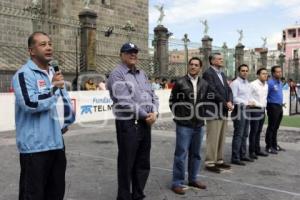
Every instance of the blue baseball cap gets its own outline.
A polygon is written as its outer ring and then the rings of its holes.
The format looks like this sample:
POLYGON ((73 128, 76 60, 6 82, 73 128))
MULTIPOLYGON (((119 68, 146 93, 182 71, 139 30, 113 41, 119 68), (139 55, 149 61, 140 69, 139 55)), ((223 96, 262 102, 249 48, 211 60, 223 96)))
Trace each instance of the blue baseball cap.
POLYGON ((131 52, 138 53, 139 50, 137 46, 134 44, 130 42, 128 43, 123 44, 120 50, 121 53, 126 52, 131 52))

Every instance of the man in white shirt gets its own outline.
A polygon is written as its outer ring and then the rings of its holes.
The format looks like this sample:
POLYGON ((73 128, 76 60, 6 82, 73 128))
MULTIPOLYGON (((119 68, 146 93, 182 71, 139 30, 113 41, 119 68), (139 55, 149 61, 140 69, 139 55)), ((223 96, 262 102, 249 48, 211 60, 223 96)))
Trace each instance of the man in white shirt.
POLYGON ((268 78, 268 73, 266 68, 261 68, 257 70, 257 79, 252 82, 251 83, 251 91, 252 97, 255 103, 255 106, 253 110, 251 110, 250 130, 249 139, 249 154, 250 158, 255 159, 259 158, 256 156, 268 156, 268 154, 261 150, 260 145, 260 136, 263 126, 265 118, 265 109, 267 104, 268 86, 267 82, 266 82, 268 78))
POLYGON ((246 156, 246 146, 249 129, 249 114, 248 109, 254 106, 255 104, 251 97, 251 93, 250 84, 247 79, 248 75, 249 67, 245 64, 243 64, 238 67, 239 76, 231 83, 231 88, 233 95, 234 110, 231 115, 233 121, 234 127, 234 132, 232 140, 232 158, 231 160, 232 164, 241 165, 245 165, 244 161, 253 162, 253 159, 246 156))

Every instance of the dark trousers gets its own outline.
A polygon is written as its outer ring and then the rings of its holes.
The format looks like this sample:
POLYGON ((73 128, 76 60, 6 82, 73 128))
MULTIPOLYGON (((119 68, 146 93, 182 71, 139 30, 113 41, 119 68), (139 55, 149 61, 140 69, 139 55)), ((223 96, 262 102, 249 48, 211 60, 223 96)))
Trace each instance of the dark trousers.
POLYGON ((150 171, 150 160, 151 138, 151 127, 147 125, 145 121, 138 120, 137 124, 135 120, 116 120, 117 139, 118 147, 118 193, 117 200, 139 200, 145 198, 144 191, 143 193, 150 171))
POLYGON ((20 154, 20 159, 21 171, 19 187, 19 200, 63 200, 65 191, 65 182, 66 160, 65 152, 62 148, 61 150, 54 150, 43 152, 36 153, 20 154))
POLYGON ((250 127, 249 142, 249 152, 250 154, 254 153, 258 153, 261 152, 260 145, 260 138, 263 126, 265 119, 265 112, 264 110, 260 110, 254 111, 254 109, 251 113, 250 127))
POLYGON ((283 111, 282 106, 278 104, 274 104, 268 103, 267 106, 268 124, 265 140, 267 149, 272 148, 278 149, 277 148, 277 132, 279 128, 283 115, 283 111))
POLYGON ((249 114, 246 109, 246 108, 242 106, 236 105, 234 110, 232 113, 233 120, 234 130, 232 141, 232 161, 238 161, 242 158, 246 156, 247 136, 248 138, 249 130, 249 114))

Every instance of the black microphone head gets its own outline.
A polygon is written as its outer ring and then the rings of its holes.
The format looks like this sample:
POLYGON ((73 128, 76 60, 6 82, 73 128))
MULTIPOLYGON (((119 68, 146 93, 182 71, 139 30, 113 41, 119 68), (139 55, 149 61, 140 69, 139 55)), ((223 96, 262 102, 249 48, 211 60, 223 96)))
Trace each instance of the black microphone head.
POLYGON ((58 65, 59 65, 57 60, 51 60, 49 63, 53 68, 55 72, 59 71, 59 69, 58 65))

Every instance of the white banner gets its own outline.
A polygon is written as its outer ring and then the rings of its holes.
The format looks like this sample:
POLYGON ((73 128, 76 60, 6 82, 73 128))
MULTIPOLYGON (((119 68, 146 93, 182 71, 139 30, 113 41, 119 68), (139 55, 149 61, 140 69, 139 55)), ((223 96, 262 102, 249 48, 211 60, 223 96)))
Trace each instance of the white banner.
MULTIPOLYGON (((76 123, 80 123, 96 121, 104 121, 114 118, 112 111, 112 100, 110 99, 108 91, 78 91, 74 92, 69 92, 73 105, 74 109, 76 112, 76 123)), ((14 101, 15 103, 15 98, 13 93, 0 93, 0 132, 4 131, 15 130, 15 122, 14 117, 15 113, 14 101)), ((159 113, 170 113, 169 102, 170 90, 157 90, 155 92, 159 98, 159 113)), ((285 107, 284 108, 284 115, 289 115, 290 102, 289 99, 289 90, 283 90, 285 107)))
MULTIPOLYGON (((96 121, 103 121, 103 123, 110 119, 114 119, 112 108, 112 101, 110 98, 108 91, 78 91, 74 92, 68 92, 72 100, 73 107, 76 113, 76 119, 75 123, 80 123, 96 121)), ((0 93, 0 132, 4 131, 15 130, 14 110, 14 106, 15 98, 13 93, 0 93)), ((168 104, 169 100, 170 90, 160 90, 155 92, 158 96, 160 105, 159 110, 160 113, 165 113, 170 112, 168 104)))

